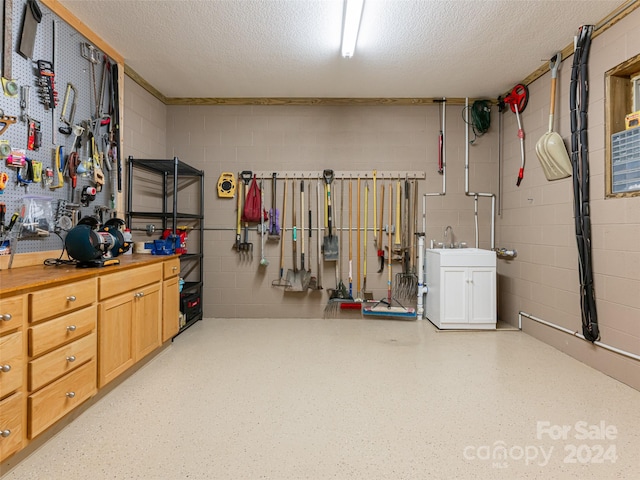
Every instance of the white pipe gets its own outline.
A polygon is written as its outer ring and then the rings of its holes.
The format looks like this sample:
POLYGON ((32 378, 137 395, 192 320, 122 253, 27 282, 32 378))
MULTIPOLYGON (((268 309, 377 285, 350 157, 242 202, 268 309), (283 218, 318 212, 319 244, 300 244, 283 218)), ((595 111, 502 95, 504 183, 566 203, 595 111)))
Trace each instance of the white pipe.
POLYGON ((479 248, 479 236, 478 215, 478 194, 474 195, 474 214, 475 236, 475 248, 479 248))
POLYGON ((420 318, 424 318, 424 303, 425 297, 428 291, 428 288, 425 283, 424 255, 425 245, 425 238, 423 234, 418 236, 418 270, 417 274, 418 278, 417 301, 417 316, 420 318))
MULTIPOLYGON (((520 311, 519 314, 519 321, 518 326, 521 331, 522 329, 522 316, 571 335, 581 339, 587 341, 583 335, 577 332, 541 319, 527 313, 520 311)), ((629 352, 603 343, 599 341, 588 342, 610 351, 634 360, 640 361, 640 355, 629 352)))
POLYGON ((475 228, 475 242, 476 248, 479 248, 478 210, 478 197, 490 197, 492 200, 491 217, 490 250, 495 249, 495 194, 491 193, 470 192, 469 185, 469 144, 470 146, 469 137, 469 99, 468 96, 465 100, 465 121, 466 125, 465 136, 465 196, 474 196, 475 228))

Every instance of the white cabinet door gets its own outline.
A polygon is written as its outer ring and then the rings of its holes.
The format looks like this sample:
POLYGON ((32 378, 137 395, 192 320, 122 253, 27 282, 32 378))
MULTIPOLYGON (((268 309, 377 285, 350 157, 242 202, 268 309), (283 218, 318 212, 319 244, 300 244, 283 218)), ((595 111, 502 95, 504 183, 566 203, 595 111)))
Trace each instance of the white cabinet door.
POLYGON ((467 273, 465 268, 454 268, 448 267, 442 269, 441 273, 442 277, 442 291, 443 300, 441 320, 441 324, 463 323, 467 323, 467 312, 468 308, 467 291, 467 273))
POLYGON ((487 324, 496 322, 496 291, 495 270, 490 268, 480 268, 476 267, 468 269, 468 273, 469 311, 468 322, 474 324, 487 324))

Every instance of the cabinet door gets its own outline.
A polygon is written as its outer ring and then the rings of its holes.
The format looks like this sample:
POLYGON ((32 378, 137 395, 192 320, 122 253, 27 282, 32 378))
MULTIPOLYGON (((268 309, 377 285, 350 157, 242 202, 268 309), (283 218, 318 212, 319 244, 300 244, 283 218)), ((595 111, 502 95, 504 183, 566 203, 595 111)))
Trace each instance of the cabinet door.
POLYGON ((160 346, 161 342, 162 314, 161 283, 157 283, 135 292, 135 307, 134 333, 135 347, 135 353, 134 358, 136 362, 160 346))
POLYGON ((22 446, 25 429, 23 421, 24 404, 22 394, 18 392, 0 402, 0 462, 12 454, 19 450, 22 446))
POLYGON ((134 297, 133 292, 110 299, 101 303, 99 311, 98 332, 99 371, 98 378, 99 387, 102 387, 122 373, 134 364, 133 331, 134 309, 134 297))
POLYGON ((468 277, 469 283, 469 323, 479 324, 496 323, 496 289, 495 270, 490 268, 483 268, 475 267, 469 269, 468 277))
POLYGON ((0 338, 0 398, 19 388, 23 382, 23 333, 20 331, 0 338))
POLYGON ((163 283, 163 292, 162 296, 163 302, 163 308, 162 317, 163 321, 162 325, 162 342, 165 342, 177 334, 179 330, 179 290, 178 277, 173 277, 163 283))
POLYGON ((466 268, 460 268, 446 267, 441 270, 442 280, 441 290, 442 298, 442 310, 441 323, 445 324, 454 323, 468 323, 467 312, 468 307, 467 300, 467 272, 466 268))
POLYGON ((0 299, 0 334, 2 334, 18 328, 22 326, 24 317, 26 319, 26 308, 27 304, 25 295, 0 299))

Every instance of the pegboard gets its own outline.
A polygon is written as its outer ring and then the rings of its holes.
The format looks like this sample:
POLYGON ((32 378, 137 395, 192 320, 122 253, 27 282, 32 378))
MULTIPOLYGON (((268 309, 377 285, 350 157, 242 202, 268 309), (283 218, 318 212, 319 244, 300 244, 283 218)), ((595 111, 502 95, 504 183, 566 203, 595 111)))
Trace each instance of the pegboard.
MULTIPOLYGON (((71 124, 85 127, 80 146, 77 150, 82 166, 88 173, 77 173, 77 187, 72 190, 68 173, 64 173, 64 184, 62 188, 53 189, 43 183, 32 183, 22 186, 18 183, 18 169, 9 166, 6 158, 1 159, 0 172, 6 172, 9 177, 0 201, 6 204, 6 224, 14 212, 21 210, 25 194, 51 197, 55 213, 61 200, 74 204, 81 204, 81 194, 85 186, 96 186, 91 170, 92 164, 88 131, 93 129, 97 151, 103 153, 101 166, 104 176, 104 184, 93 201, 79 208, 78 218, 97 214, 96 207, 101 209, 105 220, 116 207, 116 164, 109 171, 108 148, 108 135, 113 119, 107 124, 93 128, 92 124, 101 112, 108 118, 111 95, 107 87, 101 106, 99 102, 104 72, 108 75, 105 81, 109 84, 111 69, 115 63, 83 36, 44 5, 37 2, 43 16, 37 28, 32 59, 27 59, 18 53, 22 24, 28 0, 13 0, 12 25, 12 77, 20 88, 17 96, 8 96, 5 91, 0 92, 0 106, 5 115, 18 117, 18 121, 7 128, 0 140, 8 142, 12 150, 24 150, 28 159, 43 163, 43 178, 46 167, 54 169, 53 186, 58 184, 55 159, 56 148, 62 147, 65 166, 74 145, 74 134, 65 135, 57 129, 65 124, 60 120, 68 82, 76 88, 76 106, 71 124), (51 62, 55 73, 55 88, 57 92, 57 107, 47 109, 40 99, 38 59, 51 62), (29 136, 29 122, 26 115, 39 123, 41 132, 41 144, 38 150, 28 150, 29 136), (28 112, 25 112, 22 94, 23 87, 29 87, 28 112), (84 57, 91 57, 95 63, 84 57)), ((34 239, 22 238, 17 243, 16 254, 61 249, 62 241, 53 233, 46 237, 34 239)), ((73 93, 71 89, 64 117, 70 120, 73 93)))

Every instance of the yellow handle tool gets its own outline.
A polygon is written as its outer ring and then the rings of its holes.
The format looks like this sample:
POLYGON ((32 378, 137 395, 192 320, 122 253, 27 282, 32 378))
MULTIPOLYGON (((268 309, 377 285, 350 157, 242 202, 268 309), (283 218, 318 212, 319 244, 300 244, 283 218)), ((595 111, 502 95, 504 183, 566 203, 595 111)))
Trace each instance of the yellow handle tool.
POLYGON ((401 199, 401 183, 398 179, 396 187, 396 200, 395 223, 395 242, 394 242, 397 246, 401 245, 400 224, 401 199))
POLYGON ((50 186, 51 191, 52 190, 60 188, 64 186, 64 180, 62 168, 62 163, 63 149, 62 145, 55 148, 55 170, 57 174, 58 180, 57 185, 50 186))

